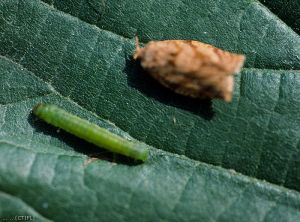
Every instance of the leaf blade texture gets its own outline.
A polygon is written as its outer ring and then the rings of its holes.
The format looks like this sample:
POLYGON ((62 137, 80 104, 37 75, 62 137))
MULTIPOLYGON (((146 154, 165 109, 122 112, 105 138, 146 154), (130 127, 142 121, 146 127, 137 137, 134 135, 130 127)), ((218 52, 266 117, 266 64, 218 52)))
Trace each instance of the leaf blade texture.
MULTIPOLYGON (((115 220, 131 221, 137 218, 141 221, 200 221, 240 221, 246 217, 247 221, 296 221, 300 213, 299 135, 300 131, 299 92, 300 77, 299 72, 299 36, 261 4, 256 1, 171 1, 157 1, 153 3, 146 1, 111 1, 99 4, 97 0, 82 3, 75 1, 13 1, 0 1, 0 68, 1 72, 0 105, 0 183, 1 195, 16 207, 22 205, 25 212, 50 221, 78 220, 82 221, 115 220), (235 79, 236 85, 232 104, 226 104, 220 101, 204 101, 197 103, 175 96, 141 73, 140 68, 130 60, 134 47, 134 36, 137 32, 144 43, 152 39, 172 39, 191 38, 213 44, 224 49, 247 54, 247 67, 235 79), (142 165, 132 166, 120 163, 116 164, 102 159, 90 163, 89 154, 95 151, 92 146, 37 122, 30 114, 31 107, 39 102, 54 103, 122 136, 137 139, 150 145, 151 153, 149 161, 142 165), (161 5, 167 12, 158 11, 161 5)), ((2 218, 19 213, 12 207, 0 212, 2 218)))

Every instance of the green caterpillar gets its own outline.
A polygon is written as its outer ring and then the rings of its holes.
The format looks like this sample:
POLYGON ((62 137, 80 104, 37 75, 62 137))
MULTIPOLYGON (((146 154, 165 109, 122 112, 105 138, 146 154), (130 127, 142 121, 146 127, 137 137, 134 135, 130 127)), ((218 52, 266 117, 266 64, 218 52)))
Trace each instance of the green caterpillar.
POLYGON ((116 153, 122 154, 129 157, 139 160, 145 161, 148 156, 148 149, 143 146, 142 144, 130 141, 127 140, 117 135, 112 133, 107 130, 96 125, 86 120, 72 114, 54 105, 48 104, 37 104, 33 109, 33 113, 41 119, 45 121, 50 124, 60 128, 89 142, 106 149, 116 153))

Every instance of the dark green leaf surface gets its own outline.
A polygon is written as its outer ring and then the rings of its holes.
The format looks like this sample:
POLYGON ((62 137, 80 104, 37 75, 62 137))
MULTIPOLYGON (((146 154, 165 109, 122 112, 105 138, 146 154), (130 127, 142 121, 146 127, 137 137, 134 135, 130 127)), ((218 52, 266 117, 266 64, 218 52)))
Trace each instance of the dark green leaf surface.
POLYGON ((0 85, 0 191, 0 204, 9 203, 0 213, 1 217, 19 214, 30 214, 37 218, 59 221, 230 221, 296 221, 300 216, 300 91, 300 74, 298 70, 300 62, 299 36, 256 1, 121 1, 62 1, 52 2, 7 0, 0 2, 0 85), (143 73, 139 66, 131 60, 136 32, 144 42, 153 39, 196 39, 209 42, 225 49, 247 53, 248 67, 237 76, 233 102, 229 104, 219 101, 195 101, 174 94, 165 89, 143 73), (143 165, 133 165, 120 162, 114 163, 103 159, 91 163, 86 154, 102 151, 78 139, 36 120, 30 113, 33 106, 40 101, 56 104, 125 137, 131 136, 152 146, 150 159, 143 165))
MULTIPOLYGON (((43 222, 46 222, 51 221, 45 218, 40 215, 33 209, 21 200, 15 197, 2 192, 0 192, 0 204, 1 208, 0 211, 1 219, 5 221, 5 220, 10 221, 17 220, 21 221, 33 219, 43 222)), ((46 206, 48 205, 43 205, 46 206)))
POLYGON ((77 17, 102 29, 108 30, 127 38, 132 38, 137 34, 141 40, 146 42, 155 39, 159 40, 166 39, 194 39, 209 43, 225 49, 246 54, 248 67, 280 69, 300 69, 300 43, 299 36, 295 33, 261 4, 257 1, 253 0, 224 0, 220 1, 210 0, 158 0, 154 1, 128 0, 119 1, 93 0, 81 1, 83 0, 43 0, 53 7, 77 17))
POLYGON ((287 0, 283 1, 279 0, 261 0, 261 2, 265 5, 273 12, 277 15, 292 28, 299 34, 300 32, 300 1, 298 0, 287 0))

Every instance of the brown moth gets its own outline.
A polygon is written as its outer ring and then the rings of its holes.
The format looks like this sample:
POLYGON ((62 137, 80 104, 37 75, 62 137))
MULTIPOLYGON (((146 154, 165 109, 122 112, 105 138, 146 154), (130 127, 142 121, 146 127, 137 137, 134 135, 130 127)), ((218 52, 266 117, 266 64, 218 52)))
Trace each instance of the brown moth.
POLYGON ((134 59, 139 59, 141 62, 141 66, 153 77, 165 86, 171 89, 177 93, 195 98, 219 98, 228 102, 231 101, 233 89, 234 81, 233 75, 239 72, 243 65, 245 60, 245 56, 224 51, 211 45, 196 41, 190 40, 175 40, 151 41, 146 44, 144 48, 140 48, 139 45, 138 39, 136 39, 136 49, 134 55, 134 59))

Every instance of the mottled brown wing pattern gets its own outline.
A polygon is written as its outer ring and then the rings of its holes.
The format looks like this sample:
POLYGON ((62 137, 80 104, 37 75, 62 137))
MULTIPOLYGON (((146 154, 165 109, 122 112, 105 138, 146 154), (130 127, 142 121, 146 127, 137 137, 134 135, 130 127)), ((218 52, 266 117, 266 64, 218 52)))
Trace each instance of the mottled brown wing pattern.
POLYGON ((153 77, 165 86, 180 94, 196 98, 218 98, 223 99, 226 101, 231 101, 234 81, 233 74, 239 72, 244 63, 245 57, 241 55, 224 51, 211 45, 191 40, 165 40, 163 41, 151 41, 142 48, 137 47, 134 56, 135 59, 140 59, 142 67, 153 77))

